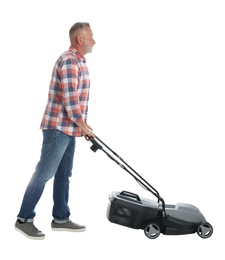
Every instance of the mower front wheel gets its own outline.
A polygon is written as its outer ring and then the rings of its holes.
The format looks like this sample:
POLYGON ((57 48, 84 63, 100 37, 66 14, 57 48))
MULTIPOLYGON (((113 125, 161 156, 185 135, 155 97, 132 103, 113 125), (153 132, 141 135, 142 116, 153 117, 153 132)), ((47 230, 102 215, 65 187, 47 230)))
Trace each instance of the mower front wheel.
POLYGON ((212 235, 213 231, 213 228, 211 224, 207 222, 204 222, 202 223, 198 226, 197 233, 201 238, 208 238, 212 235))

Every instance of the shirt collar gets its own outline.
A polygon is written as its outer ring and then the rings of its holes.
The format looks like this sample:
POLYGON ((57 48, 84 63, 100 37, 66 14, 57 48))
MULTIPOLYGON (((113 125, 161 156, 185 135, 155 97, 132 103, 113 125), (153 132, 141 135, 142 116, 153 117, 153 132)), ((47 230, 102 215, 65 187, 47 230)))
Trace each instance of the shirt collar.
POLYGON ((78 51, 74 48, 75 47, 70 46, 69 50, 73 52, 75 55, 76 53, 76 57, 81 60, 81 61, 86 62, 86 58, 78 51))

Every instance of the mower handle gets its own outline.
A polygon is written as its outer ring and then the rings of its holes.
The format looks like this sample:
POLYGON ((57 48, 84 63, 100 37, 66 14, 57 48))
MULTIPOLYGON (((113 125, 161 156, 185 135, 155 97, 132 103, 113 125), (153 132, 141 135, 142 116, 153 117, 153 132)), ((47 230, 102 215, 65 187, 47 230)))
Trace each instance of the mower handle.
POLYGON ((95 135, 95 138, 91 137, 93 136, 87 136, 90 141, 92 142, 92 146, 89 148, 94 152, 95 152, 99 149, 103 151, 107 156, 115 162, 122 168, 130 174, 141 186, 153 194, 158 200, 158 202, 161 201, 162 205, 162 210, 165 216, 166 216, 165 205, 164 199, 160 196, 159 192, 151 185, 139 174, 129 165, 115 152, 108 146, 99 138, 95 135), (122 162, 121 164, 117 159, 116 159, 107 151, 94 139, 96 138, 99 141, 113 154, 122 162), (131 171, 128 170, 122 163, 124 163, 131 171))

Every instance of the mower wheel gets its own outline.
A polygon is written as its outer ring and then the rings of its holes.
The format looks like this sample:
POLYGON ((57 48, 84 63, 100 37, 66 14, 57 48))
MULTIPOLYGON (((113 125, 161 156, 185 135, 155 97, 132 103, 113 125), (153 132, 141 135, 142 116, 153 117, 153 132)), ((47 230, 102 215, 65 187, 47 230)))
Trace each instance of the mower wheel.
POLYGON ((158 237, 159 236, 161 231, 160 230, 160 226, 156 223, 151 223, 147 224, 144 230, 145 235, 150 239, 154 239, 158 237))
POLYGON ((206 222, 201 223, 198 227, 197 232, 197 234, 202 238, 208 238, 212 235, 213 231, 213 228, 210 223, 206 222))

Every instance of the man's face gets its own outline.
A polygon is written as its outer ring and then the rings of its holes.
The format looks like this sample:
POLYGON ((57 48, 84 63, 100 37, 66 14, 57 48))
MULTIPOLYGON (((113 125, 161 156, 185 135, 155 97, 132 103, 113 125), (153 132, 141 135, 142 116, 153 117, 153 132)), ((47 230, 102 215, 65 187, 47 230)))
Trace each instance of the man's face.
POLYGON ((85 50, 86 53, 90 53, 91 52, 93 47, 95 43, 95 39, 94 41, 92 31, 89 27, 86 27, 83 33, 82 38, 83 40, 82 45, 82 49, 85 50))

